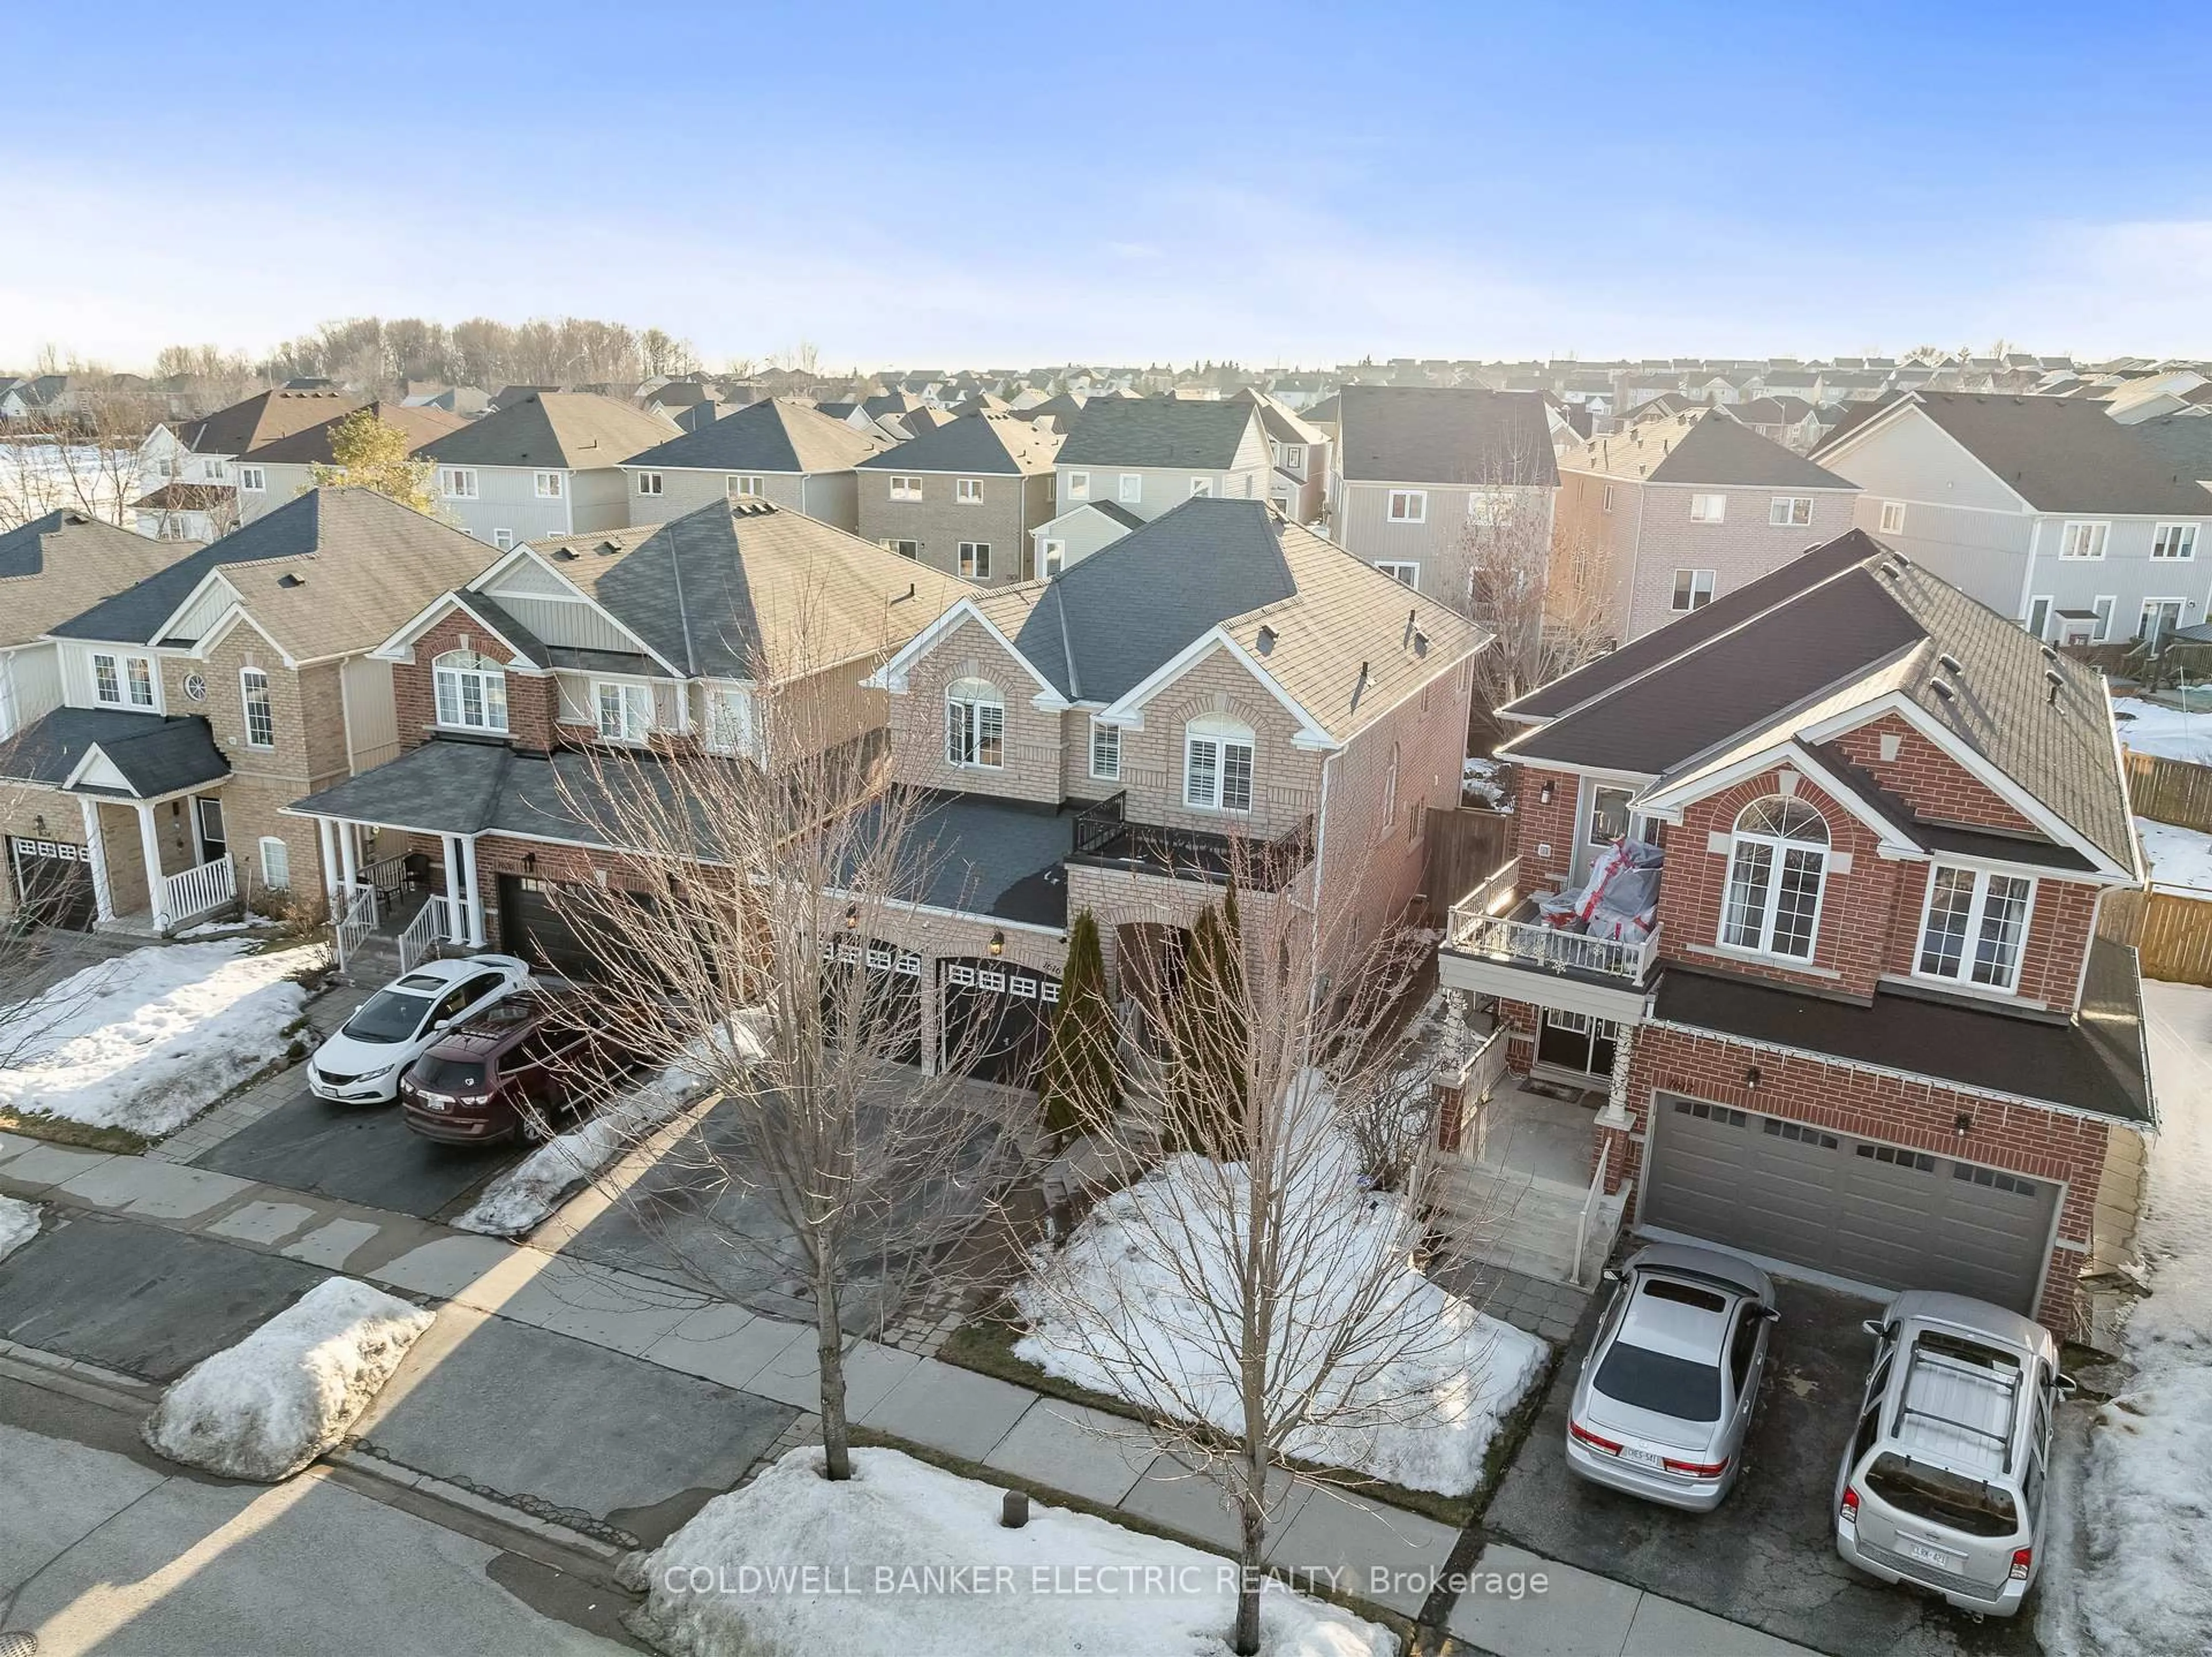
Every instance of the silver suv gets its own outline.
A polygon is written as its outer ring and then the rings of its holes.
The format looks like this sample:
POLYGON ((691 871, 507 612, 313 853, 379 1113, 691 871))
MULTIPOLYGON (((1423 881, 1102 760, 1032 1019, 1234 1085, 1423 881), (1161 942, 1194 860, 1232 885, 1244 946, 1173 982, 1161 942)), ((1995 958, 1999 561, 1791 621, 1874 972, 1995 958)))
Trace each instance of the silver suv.
POLYGON ((1856 1432, 1838 1476, 1837 1549, 1844 1560, 1885 1581, 1911 1583, 1934 1590, 1955 1607, 1980 1615, 2013 1616, 2037 1578, 2045 1513, 2045 1483, 2056 1406, 2075 1385, 2058 1372, 2055 1340, 2044 1328, 2009 1311, 1966 1296, 1915 1289, 1896 1296, 1883 1318, 1865 1325, 1878 1343, 1856 1432))

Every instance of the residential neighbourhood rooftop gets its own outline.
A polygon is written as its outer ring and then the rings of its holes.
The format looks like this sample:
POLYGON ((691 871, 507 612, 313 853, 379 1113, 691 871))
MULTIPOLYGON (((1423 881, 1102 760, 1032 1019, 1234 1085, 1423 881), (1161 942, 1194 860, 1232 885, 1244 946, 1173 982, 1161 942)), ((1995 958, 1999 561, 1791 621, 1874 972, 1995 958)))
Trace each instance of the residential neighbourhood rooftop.
POLYGON ((1456 388, 1348 386, 1340 393, 1340 474, 1347 480, 1480 486, 1556 484, 1557 471, 1541 399, 1533 394, 1456 388))
POLYGON ((622 457, 629 464, 646 467, 688 468, 783 473, 820 473, 848 470, 884 448, 884 440, 857 430, 807 405, 779 396, 745 405, 680 436, 654 442, 622 457))
POLYGON ((1670 417, 1639 421, 1623 432, 1595 436, 1559 457, 1560 467, 1657 484, 1851 490, 1857 486, 1755 431, 1726 409, 1692 408, 1670 417))
POLYGON ((421 457, 441 465, 575 469, 614 466, 638 453, 665 441, 674 429, 669 423, 617 399, 592 393, 532 390, 499 405, 494 411, 418 449, 421 457))
POLYGON ((1030 475, 1051 472, 1063 440, 1053 432, 1040 429, 1020 414, 995 411, 963 416, 859 462, 857 469, 871 471, 1030 475))
POLYGON ((1133 399, 1099 398, 1090 400, 1077 416, 1056 458, 1058 465, 1224 469, 1231 466, 1255 411, 1248 404, 1156 398, 1133 399))

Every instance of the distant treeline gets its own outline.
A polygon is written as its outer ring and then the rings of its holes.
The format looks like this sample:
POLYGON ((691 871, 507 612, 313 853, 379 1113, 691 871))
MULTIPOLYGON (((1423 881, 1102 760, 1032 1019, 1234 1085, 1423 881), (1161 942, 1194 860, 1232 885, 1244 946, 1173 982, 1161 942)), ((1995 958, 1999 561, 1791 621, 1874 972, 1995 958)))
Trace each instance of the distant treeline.
POLYGON ((255 367, 270 381, 319 375, 359 386, 397 387, 410 381, 496 388, 505 384, 633 384, 650 376, 688 373, 699 366, 693 346, 655 326, 639 330, 620 323, 569 317, 513 325, 478 317, 449 326, 417 318, 386 319, 369 317, 325 322, 312 332, 283 344, 255 367))

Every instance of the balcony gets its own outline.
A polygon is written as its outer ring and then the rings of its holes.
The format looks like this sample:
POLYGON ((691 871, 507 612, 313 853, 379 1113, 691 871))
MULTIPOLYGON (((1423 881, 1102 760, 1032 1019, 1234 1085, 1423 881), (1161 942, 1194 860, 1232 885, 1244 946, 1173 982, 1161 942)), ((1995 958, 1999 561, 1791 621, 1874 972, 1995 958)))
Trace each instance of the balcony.
POLYGON ((1313 859, 1315 820, 1310 814, 1274 841, 1259 842, 1194 830, 1133 822, 1126 818, 1126 791, 1082 810, 1075 819, 1069 862, 1174 878, 1227 885, 1232 874, 1249 890, 1280 892, 1313 859))
POLYGON ((1640 1014, 1642 993, 1656 970, 1661 937, 1658 927, 1639 941, 1603 937, 1557 927, 1541 917, 1538 895, 1522 896, 1518 858, 1502 867, 1451 907, 1439 968, 1447 985, 1632 1023, 1640 1014))

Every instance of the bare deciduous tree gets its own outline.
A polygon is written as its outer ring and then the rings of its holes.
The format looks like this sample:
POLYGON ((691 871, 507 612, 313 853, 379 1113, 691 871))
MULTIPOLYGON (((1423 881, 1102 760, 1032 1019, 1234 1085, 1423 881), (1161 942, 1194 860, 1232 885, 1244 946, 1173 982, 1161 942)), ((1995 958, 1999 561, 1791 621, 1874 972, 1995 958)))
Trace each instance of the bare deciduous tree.
POLYGON ((13 527, 60 509, 126 527, 131 527, 131 506, 148 484, 141 476, 141 448, 149 434, 166 416, 167 402, 142 389, 95 384, 71 391, 67 407, 43 413, 15 430, 0 426, 0 529, 13 527))

